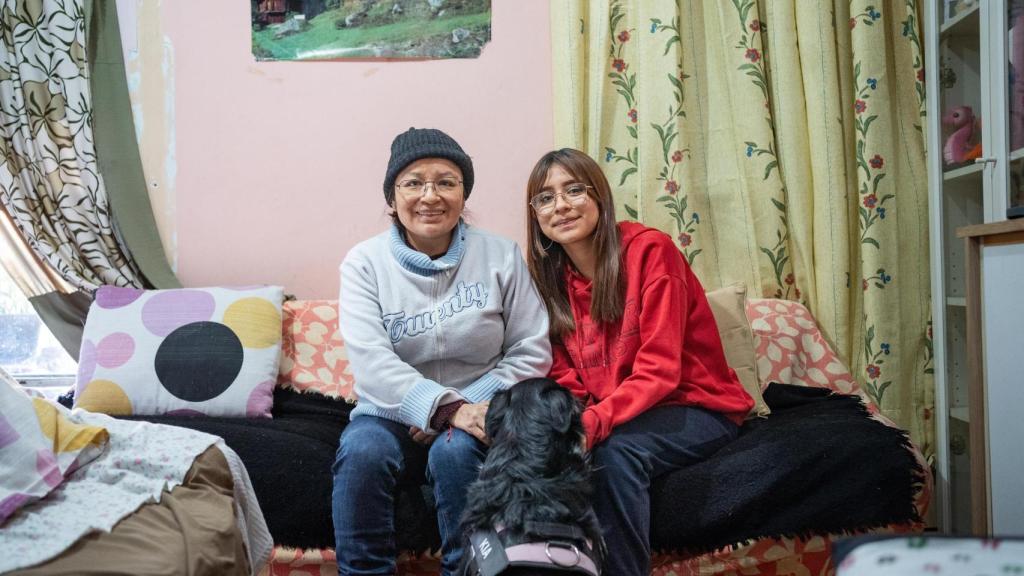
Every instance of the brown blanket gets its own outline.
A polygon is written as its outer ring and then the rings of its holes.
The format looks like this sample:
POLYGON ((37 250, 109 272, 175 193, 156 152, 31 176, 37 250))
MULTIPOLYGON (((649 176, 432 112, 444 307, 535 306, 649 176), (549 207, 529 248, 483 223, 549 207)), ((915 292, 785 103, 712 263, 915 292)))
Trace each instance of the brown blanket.
POLYGON ((242 535, 238 528, 233 505, 233 479, 226 459, 219 449, 212 446, 196 459, 181 485, 163 494, 160 504, 146 504, 118 523, 110 533, 97 533, 85 536, 58 557, 35 567, 8 573, 20 576, 33 576, 121 574, 128 575, 244 575, 250 572, 242 535))

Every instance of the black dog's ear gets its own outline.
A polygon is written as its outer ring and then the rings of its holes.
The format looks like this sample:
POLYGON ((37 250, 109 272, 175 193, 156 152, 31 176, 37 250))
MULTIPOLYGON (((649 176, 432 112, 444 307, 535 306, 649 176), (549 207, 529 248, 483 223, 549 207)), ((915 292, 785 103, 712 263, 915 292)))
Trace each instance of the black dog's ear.
POLYGON ((565 405, 563 410, 561 410, 553 414, 552 422, 553 428, 562 434, 566 434, 572 425, 571 411, 569 406, 565 405))
POLYGON ((552 386, 548 387, 544 392, 546 404, 550 411, 550 421, 553 429, 562 434, 567 433, 572 426, 574 418, 578 418, 578 406, 574 398, 570 392, 556 383, 552 382, 552 386))
POLYGON ((502 422, 506 414, 510 397, 510 390, 503 390, 495 394, 491 400, 485 418, 485 432, 487 436, 493 439, 502 428, 502 422))

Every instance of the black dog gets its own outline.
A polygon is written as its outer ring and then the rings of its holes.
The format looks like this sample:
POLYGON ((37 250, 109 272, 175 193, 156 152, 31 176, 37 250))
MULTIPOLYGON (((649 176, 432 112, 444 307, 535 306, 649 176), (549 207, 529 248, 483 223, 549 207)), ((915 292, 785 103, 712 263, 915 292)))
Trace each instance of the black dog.
POLYGON ((463 518, 463 527, 468 538, 463 561, 463 574, 488 576, 499 574, 505 576, 550 575, 562 573, 599 574, 605 548, 600 527, 589 503, 592 495, 589 461, 581 445, 583 434, 580 405, 570 392, 550 379, 536 378, 520 382, 508 390, 497 393, 491 401, 486 417, 486 432, 493 442, 477 479, 469 488, 467 508, 463 518))

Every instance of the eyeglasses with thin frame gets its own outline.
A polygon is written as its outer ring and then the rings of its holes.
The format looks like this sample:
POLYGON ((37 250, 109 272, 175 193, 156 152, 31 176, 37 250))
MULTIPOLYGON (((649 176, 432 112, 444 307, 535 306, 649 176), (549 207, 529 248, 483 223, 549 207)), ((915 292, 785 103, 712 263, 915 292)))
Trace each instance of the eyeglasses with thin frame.
POLYGON ((440 195, 457 192, 461 189, 463 182, 457 178, 451 177, 443 177, 436 180, 424 180, 417 178, 409 178, 397 183, 394 187, 407 196, 415 196, 425 194, 428 185, 432 185, 436 193, 440 195))
POLYGON ((534 196, 529 203, 538 214, 545 215, 551 213, 555 208, 558 196, 561 196, 569 205, 576 206, 583 204, 588 197, 587 190, 594 188, 580 183, 568 185, 565 189, 560 192, 544 191, 534 196))

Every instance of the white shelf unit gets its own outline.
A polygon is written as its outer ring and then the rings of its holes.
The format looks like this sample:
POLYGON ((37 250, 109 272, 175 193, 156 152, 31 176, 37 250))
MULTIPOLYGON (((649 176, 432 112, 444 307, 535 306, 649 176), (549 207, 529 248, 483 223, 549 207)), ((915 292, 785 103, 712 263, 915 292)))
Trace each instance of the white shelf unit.
POLYGON ((973 177, 980 179, 985 164, 977 163, 972 164, 948 170, 943 173, 943 180, 949 182, 965 179, 969 179, 973 177))
POLYGON ((950 410, 951 417, 961 422, 969 423, 969 411, 967 407, 958 407, 950 410))
POLYGON ((1024 0, 978 0, 969 10, 943 23, 943 1, 925 2, 924 35, 925 68, 929 71, 926 82, 931 245, 933 339, 936 413, 936 517, 940 532, 967 534, 971 532, 968 380, 966 327, 967 321, 965 240, 956 236, 956 228, 1005 220, 1011 188, 1024 190, 1024 80, 1024 0), (968 165, 945 166, 942 147, 952 131, 940 122, 946 111, 957 106, 971 106, 980 127, 981 158, 968 165), (1008 80, 1013 65, 1014 61, 1021 72, 1015 83, 1008 80), (1009 32, 1009 22, 1017 23, 1020 27, 1009 32))
POLYGON ((970 31, 979 29, 978 23, 980 11, 980 4, 975 4, 967 10, 954 17, 940 26, 940 33, 942 37, 954 35, 965 30, 970 31))

